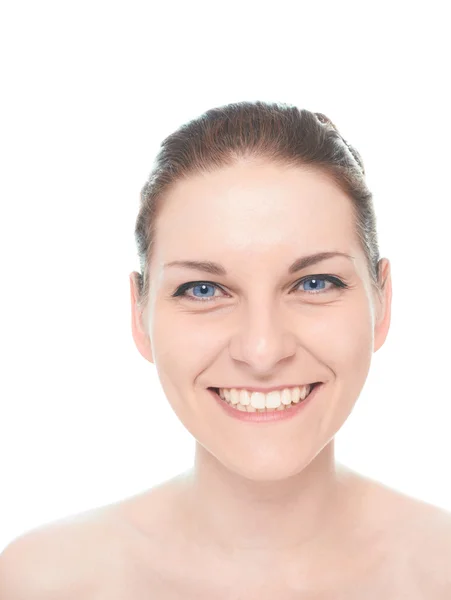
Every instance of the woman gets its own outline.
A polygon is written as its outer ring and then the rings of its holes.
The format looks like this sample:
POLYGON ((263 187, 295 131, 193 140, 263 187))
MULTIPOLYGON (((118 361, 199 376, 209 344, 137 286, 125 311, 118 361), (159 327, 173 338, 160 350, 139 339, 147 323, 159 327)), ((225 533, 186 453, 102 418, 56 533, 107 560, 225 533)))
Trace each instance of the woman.
POLYGON ((135 232, 142 273, 131 273, 132 327, 135 344, 144 358, 155 365, 170 406, 197 442, 193 469, 142 494, 25 536, 5 551, 2 572, 12 600, 20 587, 30 600, 46 589, 80 598, 299 598, 348 599, 451 598, 449 513, 399 493, 335 463, 334 436, 348 418, 366 381, 373 353, 383 345, 389 329, 392 291, 389 260, 379 258, 375 215, 361 156, 341 136, 327 116, 287 105, 245 102, 214 109, 178 129, 164 141, 149 180, 143 189, 135 232), (40 575, 33 577, 31 562, 40 554, 40 575))

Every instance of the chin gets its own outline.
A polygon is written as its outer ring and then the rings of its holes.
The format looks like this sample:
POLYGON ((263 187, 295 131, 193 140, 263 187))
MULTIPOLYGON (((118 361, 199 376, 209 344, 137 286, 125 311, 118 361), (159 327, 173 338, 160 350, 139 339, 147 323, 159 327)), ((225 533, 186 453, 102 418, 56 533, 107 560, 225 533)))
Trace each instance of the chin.
POLYGON ((252 460, 244 460, 237 457, 233 459, 224 460, 223 463, 226 468, 239 475, 245 479, 257 482, 272 482, 283 481, 295 476, 300 473, 306 468, 313 458, 313 456, 306 456, 302 461, 302 456, 298 454, 295 461, 294 456, 289 461, 281 459, 280 455, 276 456, 261 455, 257 461, 257 456, 252 460))

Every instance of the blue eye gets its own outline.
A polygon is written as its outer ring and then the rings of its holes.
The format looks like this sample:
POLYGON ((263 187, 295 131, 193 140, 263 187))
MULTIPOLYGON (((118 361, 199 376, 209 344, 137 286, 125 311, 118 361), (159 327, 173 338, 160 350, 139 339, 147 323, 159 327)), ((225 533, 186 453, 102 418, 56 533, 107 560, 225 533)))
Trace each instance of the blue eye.
MULTIPOLYGON (((210 284, 205 282, 206 283, 199 283, 196 285, 191 285, 190 287, 185 289, 193 289, 193 291, 197 289, 201 290, 200 291, 200 298, 208 297, 212 297, 212 296, 208 294, 208 288, 212 289, 216 287, 214 284, 210 284)), ((213 294, 214 296, 214 292, 213 290, 213 294)))
MULTIPOLYGON (((311 296, 323 294, 331 290, 339 288, 346 288, 349 286, 338 278, 330 275, 316 275, 307 277, 299 281, 295 287, 296 292, 298 287, 307 283, 312 286, 311 290, 306 289, 300 290, 311 296), (332 285, 327 289, 322 284, 329 281, 332 285)), ((204 281, 186 283, 181 285, 172 296, 176 297, 180 296, 188 298, 195 301, 210 301, 215 299, 213 288, 222 289, 216 284, 204 281), (199 291, 199 296, 187 296, 186 291, 191 289, 199 291), (211 294, 208 289, 213 290, 211 294)))
MULTIPOLYGON (((325 283, 325 278, 321 278, 320 277, 316 278, 312 278, 306 279, 303 281, 299 283, 301 284, 312 283, 313 288, 313 292, 317 291, 319 289, 324 289, 324 287, 320 287, 320 283, 325 283)), ((304 291, 311 291, 309 290, 305 290, 305 288, 304 287, 304 291)))

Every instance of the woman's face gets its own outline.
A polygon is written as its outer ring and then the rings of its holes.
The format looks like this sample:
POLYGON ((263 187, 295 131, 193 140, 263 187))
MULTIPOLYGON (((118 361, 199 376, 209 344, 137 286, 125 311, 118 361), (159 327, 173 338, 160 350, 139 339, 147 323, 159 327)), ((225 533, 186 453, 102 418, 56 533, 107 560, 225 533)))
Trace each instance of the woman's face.
POLYGON ((136 306, 136 292, 132 277, 133 333, 138 349, 147 360, 155 363, 164 392, 177 416, 197 441, 226 467, 252 480, 276 480, 286 478, 302 470, 330 441, 348 417, 364 385, 373 353, 384 343, 390 320, 391 286, 388 260, 383 261, 382 279, 386 279, 385 293, 379 300, 371 286, 366 261, 355 234, 351 202, 333 182, 319 172, 261 162, 245 162, 178 182, 163 202, 157 224, 157 233, 150 271, 150 301, 140 322, 136 306), (325 383, 314 397, 294 418, 264 423, 249 423, 229 417, 207 388, 292 386, 320 381, 325 383), (353 257, 334 256, 290 274, 289 268, 298 258, 322 252, 342 252, 353 257), (167 266, 174 261, 207 261, 221 264, 226 274, 218 274, 181 266, 167 266), (341 288, 318 276, 329 275, 347 285, 341 288), (184 294, 175 295, 182 284, 194 283, 184 294))

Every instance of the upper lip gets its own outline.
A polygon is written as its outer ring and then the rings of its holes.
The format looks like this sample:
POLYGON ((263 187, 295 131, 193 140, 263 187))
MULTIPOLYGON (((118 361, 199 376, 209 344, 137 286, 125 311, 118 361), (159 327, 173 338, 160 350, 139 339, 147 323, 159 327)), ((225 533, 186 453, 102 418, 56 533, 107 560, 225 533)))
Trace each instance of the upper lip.
MULTIPOLYGON (((268 388, 251 386, 218 386, 212 389, 218 389, 223 388, 228 389, 247 390, 252 392, 256 392, 267 393, 274 391, 280 391, 286 388, 301 387, 305 385, 310 385, 308 384, 302 384, 297 383, 293 384, 288 384, 271 387, 268 388)), ((311 382, 311 384, 316 383, 321 383, 319 382, 311 382)))

